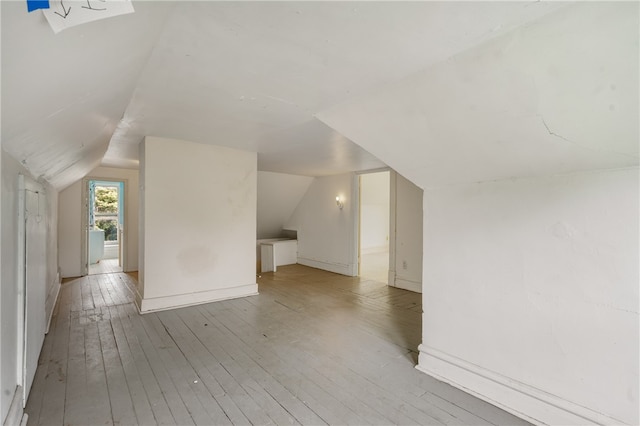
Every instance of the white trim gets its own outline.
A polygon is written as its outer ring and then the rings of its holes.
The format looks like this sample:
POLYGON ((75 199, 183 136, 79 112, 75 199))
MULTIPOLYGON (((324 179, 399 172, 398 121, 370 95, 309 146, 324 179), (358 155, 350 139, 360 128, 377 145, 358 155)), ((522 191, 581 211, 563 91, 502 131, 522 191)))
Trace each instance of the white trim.
POLYGON ((360 174, 355 173, 352 175, 351 188, 351 199, 354 200, 351 204, 352 208, 351 211, 352 237, 350 240, 351 264, 348 272, 343 274, 350 276, 359 276, 360 272, 360 262, 361 258, 360 247, 360 213, 361 209, 360 178, 360 174))
POLYGON ((14 394, 10 406, 3 424, 5 426, 14 426, 19 425, 26 424, 26 417, 29 417, 23 412, 22 397, 23 391, 22 386, 16 386, 14 394))
POLYGON ((122 206, 118 207, 124 209, 123 216, 124 227, 122 233, 122 238, 119 238, 118 243, 121 247, 122 259, 121 267, 123 272, 130 272, 127 256, 128 256, 129 220, 129 208, 127 200, 129 189, 129 178, 107 178, 91 176, 86 176, 82 179, 81 198, 81 269, 80 267, 81 276, 89 276, 89 271, 88 244, 89 234, 88 230, 89 226, 88 220, 89 212, 89 201, 88 197, 89 193, 89 181, 95 181, 119 183, 123 182, 122 206))
POLYGON ((389 273, 387 283, 387 285, 392 285, 391 272, 395 270, 396 242, 395 234, 396 230, 395 222, 396 212, 396 191, 395 186, 396 172, 388 166, 380 168, 354 172, 352 198, 357 201, 354 208, 352 219, 354 224, 352 241, 353 243, 354 263, 351 268, 352 273, 344 275, 355 276, 360 276, 361 260, 362 253, 361 244, 361 179, 362 175, 378 173, 389 172, 389 212, 388 235, 388 269, 389 273))
POLYGON ((387 284, 390 286, 396 286, 395 282, 397 274, 396 268, 397 248, 397 172, 390 170, 390 197, 389 204, 390 208, 389 215, 389 234, 388 248, 389 252, 388 279, 387 284))
POLYGON ((395 278, 392 282, 392 273, 390 270, 389 275, 389 285, 402 289, 419 293, 422 293, 422 284, 423 283, 405 279, 399 277, 393 272, 395 278))
POLYGON ((347 264, 343 264, 320 261, 306 258, 298 257, 297 263, 303 265, 336 273, 343 275, 350 276, 355 276, 353 273, 354 265, 347 264))
POLYGON ((136 304, 141 314, 152 312, 191 306, 213 302, 224 300, 256 295, 258 294, 258 285, 256 283, 246 285, 185 294, 164 296, 152 298, 142 298, 136 289, 136 304))
POLYGON ((449 384, 488 402, 532 423, 542 425, 577 425, 600 424, 625 424, 605 414, 597 412, 557 396, 499 374, 422 344, 419 347, 419 363, 415 368, 439 380, 449 384))
POLYGON ((89 271, 88 266, 89 257, 88 256, 88 250, 89 244, 88 240, 89 236, 88 231, 88 219, 89 189, 88 187, 90 178, 83 178, 81 185, 81 219, 80 224, 81 228, 80 232, 81 242, 80 240, 81 248, 81 255, 80 276, 87 276, 89 271))
POLYGON ((25 357, 26 345, 26 319, 25 315, 26 291, 26 207, 25 194, 26 184, 24 175, 21 172, 18 176, 18 235, 17 248, 18 252, 17 259, 18 263, 17 270, 17 329, 17 343, 16 354, 17 358, 16 365, 18 367, 17 376, 17 383, 21 392, 22 402, 26 405, 26 398, 22 387, 26 381, 25 357))
POLYGON ((58 273, 52 287, 47 296, 45 304, 45 314, 47 318, 47 325, 45 330, 45 334, 48 334, 54 310, 56 305, 60 290, 61 286, 60 274, 58 273))

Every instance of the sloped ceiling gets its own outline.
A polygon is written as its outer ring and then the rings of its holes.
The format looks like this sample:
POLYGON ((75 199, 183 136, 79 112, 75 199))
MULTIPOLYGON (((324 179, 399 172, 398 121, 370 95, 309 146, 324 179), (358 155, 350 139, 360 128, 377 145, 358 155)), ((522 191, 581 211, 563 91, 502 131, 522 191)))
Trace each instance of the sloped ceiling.
POLYGON ((257 239, 276 238, 281 237, 283 228, 285 224, 290 217, 310 186, 314 178, 305 176, 259 171, 257 179, 257 239))
POLYGON ((69 185, 100 164, 110 139, 128 104, 141 72, 148 59, 166 19, 169 4, 136 3, 136 13, 79 26, 54 35, 41 12, 27 14, 25 1, 2 1, 2 93, 2 148, 26 166, 35 176, 44 178, 59 188, 69 185))
MULTIPOLYGON (((138 167, 137 145, 146 134, 257 151, 260 170, 316 176, 385 166, 388 152, 376 147, 381 139, 391 147, 406 139, 394 126, 372 136, 360 130, 372 116, 354 114, 354 110, 369 111, 358 102, 378 102, 375 93, 385 93, 404 83, 422 90, 418 76, 457 55, 525 25, 574 6, 540 2, 166 2, 134 2, 135 13, 81 25, 54 35, 40 12, 28 14, 24 2, 2 2, 2 148, 32 171, 62 189, 97 166, 138 167)), ((404 94, 394 99, 400 112, 408 113, 421 106, 406 102, 404 94)), ((446 124, 457 128, 463 119, 455 110, 446 124)), ((379 126, 396 116, 376 115, 379 126)))
POLYGON ((638 3, 583 2, 564 8, 542 19, 503 35, 377 91, 344 102, 320 113, 318 118, 380 158, 422 188, 451 184, 637 166, 639 162, 639 7, 638 3))

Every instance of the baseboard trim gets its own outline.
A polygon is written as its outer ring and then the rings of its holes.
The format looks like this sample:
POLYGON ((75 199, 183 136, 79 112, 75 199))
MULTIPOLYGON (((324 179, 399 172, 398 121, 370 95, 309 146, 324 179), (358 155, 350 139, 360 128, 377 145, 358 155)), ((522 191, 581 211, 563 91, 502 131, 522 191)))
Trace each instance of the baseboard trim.
POLYGON ((47 324, 45 334, 48 334, 53 315, 59 294, 61 286, 60 274, 58 274, 48 295, 45 304, 45 312, 47 320, 47 324))
POLYGON ((400 278, 396 276, 394 282, 393 286, 398 288, 415 292, 422 293, 422 283, 404 279, 400 278))
POLYGON ((521 418, 538 425, 579 425, 624 424, 624 422, 525 384, 501 375, 438 350, 422 344, 419 347, 419 362, 416 369, 490 403, 521 418))
POLYGON ((141 305, 142 307, 142 302, 143 298, 139 291, 137 287, 136 286, 134 293, 134 298, 135 296, 134 303, 138 311, 138 313, 142 314, 141 305))
POLYGON ((348 276, 355 276, 353 269, 353 265, 347 264, 332 263, 328 262, 321 261, 300 257, 298 256, 297 263, 302 265, 324 270, 348 276))
POLYGON ((21 425, 26 422, 27 415, 24 413, 22 401, 23 391, 21 386, 16 386, 14 394, 11 403, 3 424, 5 426, 12 426, 21 425))
POLYGON ((249 296, 258 295, 258 287, 257 283, 234 287, 184 294, 173 295, 153 298, 142 298, 136 290, 136 304, 141 314, 197 305, 219 301, 249 296))

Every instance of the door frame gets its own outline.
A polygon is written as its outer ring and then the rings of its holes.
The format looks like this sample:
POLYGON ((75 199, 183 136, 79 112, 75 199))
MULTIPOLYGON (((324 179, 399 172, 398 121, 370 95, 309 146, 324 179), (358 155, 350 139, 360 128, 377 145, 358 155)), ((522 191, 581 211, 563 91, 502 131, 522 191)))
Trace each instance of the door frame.
POLYGON ((389 167, 380 168, 354 172, 353 189, 353 199, 358 201, 355 204, 353 218, 355 224, 354 229, 353 242, 355 265, 354 276, 360 276, 361 262, 361 205, 361 179, 361 175, 385 172, 389 172, 390 180, 389 209, 390 207, 389 217, 390 221, 389 226, 389 246, 388 285, 393 285, 391 279, 392 265, 395 265, 395 225, 396 206, 394 186, 395 173, 393 169, 389 167))
POLYGON ((89 181, 95 181, 123 183, 122 206, 118 207, 123 209, 123 222, 122 231, 118 235, 123 237, 119 242, 122 259, 122 272, 128 271, 127 253, 128 231, 128 205, 127 201, 128 187, 128 179, 118 178, 100 177, 88 176, 82 179, 81 194, 81 243, 81 276, 87 276, 89 271, 88 257, 89 240, 89 229, 89 181))
MULTIPOLYGON (((40 340, 36 343, 39 357, 42 348, 44 336, 47 332, 46 305, 46 291, 47 287, 46 272, 42 282, 31 282, 28 268, 29 264, 28 259, 29 236, 27 222, 29 216, 27 198, 27 191, 34 193, 38 198, 38 216, 40 212, 40 197, 45 196, 45 203, 42 207, 46 209, 46 188, 42 184, 19 172, 18 177, 18 216, 17 232, 18 236, 17 251, 17 343, 16 353, 18 370, 16 379, 18 387, 21 391, 22 408, 26 407, 27 400, 35 377, 38 356, 35 359, 35 365, 33 370, 29 370, 29 355, 30 343, 35 335, 40 340), (39 331, 38 324, 32 325, 33 316, 29 316, 28 308, 29 302, 34 302, 38 308, 38 300, 42 305, 43 321, 40 325, 43 334, 33 334, 39 331), (43 294, 42 299, 30 299, 27 294, 39 283, 43 286, 42 290, 43 294)), ((46 264, 47 250, 46 245, 43 252, 46 264)))
POLYGON ((17 294, 18 298, 17 310, 18 314, 17 358, 17 364, 20 369, 17 379, 17 385, 21 387, 22 391, 22 407, 24 408, 26 404, 25 388, 26 376, 25 362, 26 344, 26 311, 25 307, 26 301, 26 200, 25 196, 26 184, 24 175, 21 172, 18 176, 18 242, 18 261, 17 276, 18 290, 17 294))

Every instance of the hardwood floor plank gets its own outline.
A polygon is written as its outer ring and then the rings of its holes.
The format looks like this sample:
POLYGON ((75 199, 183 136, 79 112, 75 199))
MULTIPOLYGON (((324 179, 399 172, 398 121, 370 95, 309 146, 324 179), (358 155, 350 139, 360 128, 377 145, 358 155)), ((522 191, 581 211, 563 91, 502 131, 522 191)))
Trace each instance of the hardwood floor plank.
MULTIPOLYGON (((200 376, 199 372, 194 365, 192 358, 194 354, 182 335, 184 329, 180 320, 175 314, 175 312, 160 312, 154 322, 156 326, 167 333, 167 335, 172 341, 174 345, 172 356, 182 375, 182 380, 185 380, 189 385, 190 390, 200 403, 206 412, 212 424, 220 425, 223 424, 231 424, 230 420, 223 409, 209 389, 205 383, 204 378, 200 376)), ((215 392, 219 392, 219 387, 215 387, 215 392)))
MULTIPOLYGON (((47 385, 47 377, 54 374, 53 370, 56 366, 54 359, 54 338, 45 338, 42 350, 40 355, 32 389, 27 402, 27 408, 30 414, 28 421, 30 425, 37 425, 40 421, 42 411, 45 400, 47 385)), ((58 325, 58 320, 60 317, 61 303, 58 303, 54 308, 50 325, 49 336, 55 335, 58 325)), ((68 304, 64 306, 68 308, 68 304)))
MULTIPOLYGON (((149 334, 149 330, 145 325, 145 317, 133 314, 128 317, 132 324, 133 329, 141 344, 141 346, 168 405, 175 420, 178 424, 191 425, 195 424, 191 415, 172 379, 170 373, 165 365, 162 358, 166 353, 167 348, 161 344, 154 345, 155 336, 149 334)), ((127 309, 126 305, 122 305, 123 309, 127 309)))
POLYGON ((65 399, 67 383, 68 357, 70 330, 70 318, 71 308, 78 295, 77 291, 73 291, 77 286, 72 283, 68 283, 61 286, 57 309, 53 322, 55 326, 45 338, 53 340, 52 349, 44 382, 43 403, 38 424, 43 424, 51 422, 51 424, 63 424, 64 416, 65 399))
POLYGON ((214 419, 210 416, 208 411, 204 406, 212 401, 206 399, 206 392, 201 392, 206 389, 200 382, 199 377, 186 360, 183 354, 174 340, 163 325, 156 314, 144 315, 142 321, 144 326, 154 345, 164 348, 160 353, 160 357, 185 406, 190 414, 195 424, 215 424, 214 419))
MULTIPOLYGON (((390 420, 382 416, 376 416, 374 408, 363 403, 356 399, 354 394, 347 391, 350 387, 345 388, 327 380, 324 374, 320 374, 309 366, 309 356, 317 358, 318 354, 301 353, 294 342, 281 341, 274 332, 274 327, 268 324, 262 335, 258 328, 253 327, 248 321, 243 329, 238 323, 233 327, 242 330, 243 342, 255 349, 261 363, 271 360, 287 360, 285 368, 289 370, 295 368, 297 375, 309 378, 308 382, 303 380, 299 384, 318 389, 312 392, 316 395, 323 392, 328 395, 335 395, 338 401, 350 401, 347 411, 342 411, 346 422, 350 419, 355 423, 389 424, 390 420), (270 351, 272 355, 266 356, 265 351, 270 351), (351 413, 357 416, 355 420, 351 413)), ((326 403, 333 409, 340 408, 341 402, 336 406, 334 402, 330 400, 326 403)), ((281 330, 283 326, 278 325, 275 330, 281 330)), ((241 314, 237 312, 238 318, 242 318, 241 314)), ((266 323, 261 318, 260 323, 266 323)), ((243 309, 245 313, 249 309, 243 309)))
POLYGON ((205 347, 186 325, 179 316, 179 310, 169 313, 175 317, 175 321, 171 326, 179 331, 175 336, 176 341, 180 346, 200 379, 207 389, 209 393, 216 401, 232 424, 250 424, 249 420, 243 413, 223 387, 214 373, 217 368, 222 368, 218 362, 211 355, 205 347))
POLYGON ((115 273, 122 272, 122 268, 119 264, 118 258, 114 259, 101 259, 98 263, 89 265, 89 272, 88 270, 90 276, 95 275, 99 275, 115 273))
POLYGON ((178 313, 208 354, 207 356, 213 358, 216 362, 208 365, 209 370, 218 381, 221 386, 252 424, 256 424, 267 425, 276 424, 265 412, 259 404, 252 397, 244 386, 236 380, 229 370, 227 366, 232 360, 228 356, 221 348, 221 342, 215 339, 213 332, 208 329, 214 329, 213 325, 204 326, 209 322, 198 309, 193 309, 185 318, 183 310, 179 310, 178 313))
POLYGON ((89 281, 89 277, 84 277, 78 280, 81 288, 82 300, 82 305, 81 310, 84 311, 91 310, 95 308, 93 301, 93 299, 89 281))
MULTIPOLYGON (((225 351, 234 362, 228 365, 231 373, 239 380, 251 384, 255 382, 257 386, 249 388, 254 392, 254 398, 267 412, 274 421, 279 424, 288 423, 319 424, 324 423, 323 419, 316 414, 294 395, 289 392, 268 372, 252 359, 237 345, 238 337, 223 326, 214 318, 201 311, 217 326, 209 330, 214 331, 216 340, 225 341, 223 347, 225 351)), ((203 307, 205 312, 207 307, 203 307)))
MULTIPOLYGON (((307 375, 309 369, 301 366, 296 362, 292 362, 292 356, 282 357, 265 345, 267 334, 260 334, 255 329, 247 330, 237 323, 221 322, 227 330, 236 330, 241 349, 266 371, 276 379, 289 394, 300 400, 322 419, 329 424, 363 424, 363 419, 350 409, 341 403, 340 399, 333 397, 332 392, 340 389, 334 389, 326 391, 307 375), (285 358, 288 362, 282 362, 285 358)), ((290 411, 303 423, 308 423, 303 418, 290 411)), ((287 400, 286 394, 281 394, 278 400, 287 400)), ((226 315, 219 320, 230 318, 226 315)))
POLYGON ((88 276, 89 283, 94 306, 97 310, 102 307, 107 305, 103 297, 100 285, 99 277, 95 276, 88 276))
POLYGON ((285 425, 290 424, 373 425, 527 425, 525 422, 489 404, 417 371, 414 367, 421 333, 421 296, 371 280, 343 276, 298 265, 280 267, 277 273, 264 273, 259 280, 259 295, 139 316, 134 304, 135 274, 115 273, 79 278, 63 284, 26 409, 31 425, 43 424, 60 425, 111 424, 285 425))
MULTIPOLYGON (((429 412, 430 417, 435 417, 435 419, 444 423, 451 424, 459 424, 463 422, 459 421, 455 415, 452 415, 446 411, 436 406, 432 406, 429 412)), ((415 399, 413 405, 418 407, 425 404, 415 399)), ((361 346, 367 348, 372 348, 371 343, 367 343, 361 346)), ((473 419, 479 421, 482 419, 473 419)), ((372 366, 373 369, 377 366, 372 366)), ((393 357, 398 356, 394 354, 393 357)), ((415 418, 416 413, 414 413, 415 418)))
MULTIPOLYGON (((194 423, 160 358, 158 352, 163 350, 163 348, 155 348, 142 324, 142 319, 136 312, 132 312, 130 307, 126 305, 120 305, 119 308, 122 314, 128 311, 130 315, 126 315, 126 321, 131 333, 136 339, 142 351, 142 357, 141 362, 146 362, 149 368, 151 374, 160 391, 160 395, 158 395, 153 385, 154 393, 152 401, 158 400, 159 396, 163 398, 170 411, 172 419, 168 424, 175 423, 187 425, 193 425, 194 423)), ((157 423, 165 424, 165 418, 157 423)))
POLYGON ((100 321, 97 325, 102 353, 106 378, 106 382, 111 409, 111 416, 114 424, 137 424, 138 422, 133 405, 132 399, 126 379, 112 328, 111 321, 100 321))
MULTIPOLYGON (((301 364, 328 378, 333 393, 339 390, 351 390, 351 397, 359 398, 363 395, 362 378, 337 363, 320 348, 315 345, 304 348, 305 340, 302 335, 294 340, 293 344, 288 345, 284 342, 276 340, 277 335, 267 341, 273 340, 274 349, 290 361, 294 356, 299 359, 301 364)), ((374 395, 370 393, 359 401, 371 404, 366 407, 370 410, 375 411, 383 417, 382 421, 375 420, 370 423, 383 424, 414 424, 418 422, 396 409, 379 395, 374 395)), ((277 328, 284 329, 288 328, 287 323, 296 324, 296 321, 291 320, 281 323, 277 328)), ((426 424, 439 424, 431 418, 426 424)), ((287 331, 283 334, 287 339, 292 337, 287 331)))
POLYGON ((97 290, 99 291, 104 302, 104 306, 112 306, 117 303, 114 300, 110 290, 109 279, 110 274, 104 274, 102 275, 98 275, 93 277, 94 281, 95 281, 97 290))
POLYGON ((134 330, 129 317, 129 312, 124 304, 112 308, 118 313, 118 318, 122 326, 127 342, 132 354, 139 375, 142 382, 156 422, 161 425, 171 425, 176 423, 165 397, 143 349, 139 339, 134 330))
POLYGON ((118 355, 126 382, 137 422, 137 424, 148 425, 156 424, 155 418, 145 390, 143 382, 140 376, 140 372, 136 366, 135 360, 128 343, 117 311, 114 307, 110 307, 111 313, 111 319, 110 324, 118 355))
POLYGON ((91 410, 84 420, 88 424, 113 424, 114 420, 112 416, 112 407, 108 388, 102 347, 100 341, 97 321, 93 321, 84 326, 85 360, 86 376, 86 400, 91 410))
POLYGON ((78 278, 67 283, 70 294, 68 296, 71 304, 70 311, 78 312, 82 310, 82 301, 83 303, 81 283, 84 278, 78 278))
POLYGON ((105 274, 101 276, 108 284, 107 288, 113 299, 115 304, 121 304, 132 303, 134 300, 133 294, 130 291, 126 282, 122 278, 125 274, 117 273, 119 274, 105 274))
POLYGON ((64 424, 80 424, 86 421, 87 416, 90 415, 91 408, 87 396, 87 390, 85 348, 85 340, 84 326, 80 324, 80 320, 78 316, 72 317, 70 324, 68 351, 67 373, 66 380, 67 383, 66 390, 64 412, 64 424))

